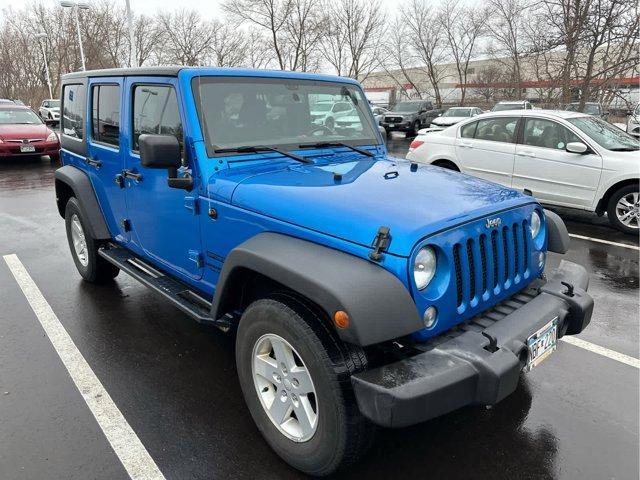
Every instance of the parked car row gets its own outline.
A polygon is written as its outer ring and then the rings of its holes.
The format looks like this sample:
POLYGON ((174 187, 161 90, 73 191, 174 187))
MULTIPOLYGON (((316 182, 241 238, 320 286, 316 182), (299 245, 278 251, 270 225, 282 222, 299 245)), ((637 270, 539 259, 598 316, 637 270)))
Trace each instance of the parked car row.
POLYGON ((519 111, 498 111, 463 121, 453 127, 437 132, 422 133, 412 142, 407 159, 463 172, 532 194, 542 203, 591 211, 601 215, 607 212, 611 225, 627 233, 638 234, 640 195, 638 184, 638 153, 640 143, 622 130, 598 117, 579 112, 536 110, 519 111))
POLYGON ((48 155, 52 162, 56 162, 59 157, 60 144, 57 134, 34 112, 28 107, 9 102, 0 104, 0 159, 14 157, 36 157, 48 155))

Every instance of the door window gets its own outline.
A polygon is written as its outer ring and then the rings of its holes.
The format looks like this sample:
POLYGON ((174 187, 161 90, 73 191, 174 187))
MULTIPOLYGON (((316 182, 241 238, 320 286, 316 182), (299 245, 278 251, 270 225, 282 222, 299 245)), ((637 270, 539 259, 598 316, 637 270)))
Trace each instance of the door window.
POLYGON ((133 133, 133 151, 139 151, 138 139, 141 134, 159 134, 174 135, 182 146, 183 140, 183 130, 178 107, 177 97, 174 88, 168 85, 137 85, 134 89, 132 129, 133 133))
POLYGON ((83 139, 83 134, 85 98, 85 89, 84 85, 78 84, 64 85, 62 96, 63 100, 62 127, 62 133, 67 136, 79 139, 83 139))
POLYGON ((499 118, 492 118, 478 121, 474 137, 476 139, 508 143, 513 143, 515 138, 516 129, 518 118, 513 117, 499 118))
POLYGON ((461 137, 464 138, 474 138, 475 133, 478 123, 479 122, 471 122, 471 123, 464 125, 461 129, 461 137))
POLYGON ((523 143, 525 145, 563 150, 566 148, 566 144, 572 142, 581 142, 581 140, 567 128, 553 121, 542 119, 527 118, 525 123, 523 143))
POLYGON ((94 141, 110 145, 119 146, 120 130, 120 85, 93 85, 92 90, 92 137, 94 141))

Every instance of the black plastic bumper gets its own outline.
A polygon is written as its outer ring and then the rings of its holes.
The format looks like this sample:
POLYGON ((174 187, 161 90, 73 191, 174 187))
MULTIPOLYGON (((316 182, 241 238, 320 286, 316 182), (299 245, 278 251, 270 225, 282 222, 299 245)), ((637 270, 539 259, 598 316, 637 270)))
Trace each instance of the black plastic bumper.
POLYGON ((593 308, 593 300, 586 292, 588 285, 588 274, 583 267, 563 260, 548 282, 538 281, 531 285, 528 292, 507 301, 456 330, 456 334, 447 334, 426 345, 424 352, 400 361, 354 375, 352 381, 359 407, 363 415, 375 423, 387 427, 403 427, 433 418, 470 404, 492 405, 500 401, 516 389, 520 373, 527 361, 528 351, 526 344, 528 337, 557 317, 558 337, 581 332, 589 323, 593 308), (492 346, 489 337, 497 342, 497 346, 492 346))

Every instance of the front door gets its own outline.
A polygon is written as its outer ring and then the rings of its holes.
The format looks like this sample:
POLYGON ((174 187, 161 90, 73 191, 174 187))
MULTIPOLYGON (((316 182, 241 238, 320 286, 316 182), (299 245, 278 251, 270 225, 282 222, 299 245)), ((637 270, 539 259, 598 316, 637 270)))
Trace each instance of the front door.
POLYGON ((141 166, 138 139, 141 134, 168 134, 176 136, 182 145, 183 169, 193 169, 194 159, 190 158, 184 145, 183 123, 177 81, 173 78, 161 79, 155 76, 147 79, 129 77, 124 84, 130 99, 126 107, 127 129, 129 133, 126 147, 124 180, 126 193, 128 217, 130 223, 132 248, 156 261, 162 268, 187 279, 199 279, 202 275, 202 265, 200 233, 197 204, 197 184, 191 192, 181 189, 171 188, 167 185, 168 171, 164 169, 152 169, 141 166))
POLYGON ((117 175, 121 174, 124 165, 123 156, 124 144, 123 140, 121 110, 123 77, 100 77, 91 80, 89 84, 89 97, 88 101, 90 114, 88 133, 88 156, 85 160, 87 164, 86 170, 92 178, 92 182, 108 225, 118 241, 123 242, 128 241, 128 232, 123 226, 122 220, 126 217, 125 193, 115 182, 117 175))
POLYGON ((512 187, 521 190, 529 189, 540 202, 580 208, 588 208, 593 204, 601 176, 602 160, 598 154, 592 152, 584 154, 566 152, 566 144, 572 142, 583 142, 578 136, 566 127, 551 119, 533 118, 526 118, 521 143, 517 144, 512 187))
POLYGON ((518 121, 518 117, 492 117, 463 125, 460 129, 459 136, 456 140, 456 156, 463 172, 510 187, 513 170, 515 149, 515 143, 518 121))

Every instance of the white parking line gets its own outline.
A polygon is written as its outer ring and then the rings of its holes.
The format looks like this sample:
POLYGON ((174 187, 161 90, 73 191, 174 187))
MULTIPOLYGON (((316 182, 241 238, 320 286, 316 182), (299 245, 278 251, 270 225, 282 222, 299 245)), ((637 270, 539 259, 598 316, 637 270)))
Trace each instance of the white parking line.
POLYGON ((634 357, 614 351, 572 336, 564 336, 561 340, 572 345, 606 357, 633 367, 640 369, 640 360, 634 357))
POLYGON ((13 254, 2 256, 18 284, 75 384, 125 469, 132 480, 166 480, 159 468, 88 364, 17 256, 13 254))
POLYGON ((569 233, 569 236, 575 238, 584 240, 616 246, 629 249, 640 250, 640 247, 633 245, 626 244, 622 243, 614 242, 602 239, 590 237, 574 234, 569 233))

